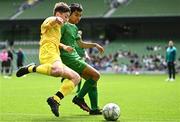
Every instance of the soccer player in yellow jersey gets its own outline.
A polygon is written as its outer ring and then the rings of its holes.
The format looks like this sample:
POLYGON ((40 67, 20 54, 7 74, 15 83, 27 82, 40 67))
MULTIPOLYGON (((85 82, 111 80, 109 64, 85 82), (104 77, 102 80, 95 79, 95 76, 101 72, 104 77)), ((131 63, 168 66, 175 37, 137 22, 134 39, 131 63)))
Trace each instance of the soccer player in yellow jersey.
POLYGON ((35 64, 30 64, 19 69, 16 74, 17 77, 20 77, 26 74, 30 73, 35 72, 56 77, 62 77, 66 78, 66 81, 62 83, 59 90, 56 94, 51 97, 48 98, 47 101, 54 115, 58 117, 59 115, 59 106, 60 100, 64 98, 68 93, 70 93, 79 82, 80 81, 80 77, 77 73, 66 66, 61 61, 59 48, 60 48, 68 52, 72 52, 73 48, 60 43, 59 41, 61 37, 61 26, 68 20, 70 12, 70 9, 67 4, 63 3, 64 2, 60 2, 55 4, 54 11, 54 16, 50 17, 49 17, 42 23, 41 28, 41 36, 39 54, 40 65, 36 66, 35 64))

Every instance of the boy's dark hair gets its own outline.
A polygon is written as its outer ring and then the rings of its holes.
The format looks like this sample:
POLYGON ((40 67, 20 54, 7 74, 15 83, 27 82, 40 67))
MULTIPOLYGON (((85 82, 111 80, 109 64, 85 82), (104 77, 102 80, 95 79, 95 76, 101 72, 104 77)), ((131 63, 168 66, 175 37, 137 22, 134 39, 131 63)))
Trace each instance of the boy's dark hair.
POLYGON ((71 12, 71 14, 76 11, 81 12, 83 11, 83 8, 81 4, 77 3, 72 3, 71 5, 70 3, 70 7, 69 5, 71 12))
POLYGON ((70 12, 70 8, 69 7, 66 3, 62 2, 58 2, 60 3, 56 3, 54 7, 53 14, 54 16, 56 13, 57 12, 62 12, 60 13, 70 12))

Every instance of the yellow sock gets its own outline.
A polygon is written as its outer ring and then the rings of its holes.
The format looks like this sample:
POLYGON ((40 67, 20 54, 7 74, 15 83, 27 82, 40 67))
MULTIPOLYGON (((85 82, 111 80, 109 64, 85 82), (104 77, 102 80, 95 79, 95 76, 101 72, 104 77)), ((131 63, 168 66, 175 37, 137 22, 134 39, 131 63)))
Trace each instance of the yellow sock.
POLYGON ((75 86, 75 85, 71 80, 65 79, 62 84, 59 91, 65 96, 70 93, 71 93, 75 86))
POLYGON ((56 100, 59 104, 60 102, 60 98, 56 95, 53 96, 54 100, 56 100))
POLYGON ((33 68, 36 66, 32 65, 28 67, 28 70, 31 74, 33 72, 33 68))
POLYGON ((59 91, 53 96, 54 100, 55 100, 59 103, 61 102, 59 101, 63 98, 73 90, 75 86, 73 82, 71 80, 65 79, 62 84, 59 91))
MULTIPOLYGON (((51 64, 43 64, 36 67, 36 72, 42 74, 50 75, 51 74, 51 70, 52 66, 51 64)), ((30 66, 29 68, 28 66, 28 71, 30 72, 34 72, 33 71, 34 66, 30 66)))

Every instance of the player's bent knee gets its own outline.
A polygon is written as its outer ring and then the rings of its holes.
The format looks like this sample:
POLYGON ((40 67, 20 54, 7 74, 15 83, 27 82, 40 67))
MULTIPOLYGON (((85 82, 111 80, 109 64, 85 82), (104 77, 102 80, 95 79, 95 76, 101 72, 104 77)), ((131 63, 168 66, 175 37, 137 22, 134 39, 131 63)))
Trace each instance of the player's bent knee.
POLYGON ((77 78, 78 84, 81 80, 81 78, 78 74, 77 78))
POLYGON ((57 71, 52 71, 52 76, 57 77, 59 77, 60 76, 57 71))
POLYGON ((79 75, 80 74, 75 73, 74 75, 73 73, 73 79, 71 80, 73 80, 75 85, 76 85, 80 82, 81 78, 79 75))
POLYGON ((99 72, 95 72, 94 74, 93 72, 93 80, 98 81, 100 78, 100 73, 99 72))
POLYGON ((55 77, 59 77, 63 75, 63 68, 52 68, 52 75, 55 77))
POLYGON ((81 78, 78 74, 75 78, 76 84, 76 85, 80 82, 81 78))

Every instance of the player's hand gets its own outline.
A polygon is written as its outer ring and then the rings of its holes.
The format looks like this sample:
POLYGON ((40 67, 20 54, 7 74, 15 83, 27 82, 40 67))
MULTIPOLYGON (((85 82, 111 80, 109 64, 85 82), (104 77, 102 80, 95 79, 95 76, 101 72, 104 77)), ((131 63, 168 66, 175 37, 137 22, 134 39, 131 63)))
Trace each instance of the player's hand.
POLYGON ((98 44, 96 44, 96 47, 101 54, 105 53, 104 52, 104 48, 98 44))
POLYGON ((73 52, 75 50, 70 46, 65 46, 63 49, 69 53, 73 52))
POLYGON ((60 17, 56 17, 56 22, 60 24, 63 24, 64 22, 64 20, 60 17))

